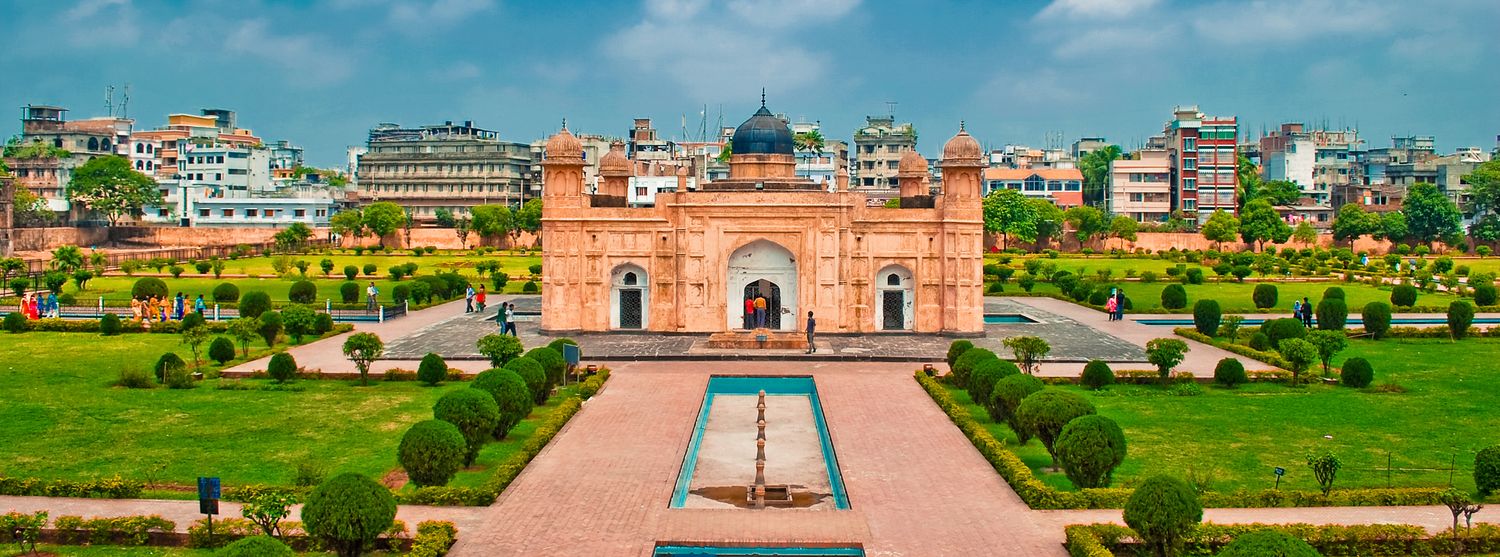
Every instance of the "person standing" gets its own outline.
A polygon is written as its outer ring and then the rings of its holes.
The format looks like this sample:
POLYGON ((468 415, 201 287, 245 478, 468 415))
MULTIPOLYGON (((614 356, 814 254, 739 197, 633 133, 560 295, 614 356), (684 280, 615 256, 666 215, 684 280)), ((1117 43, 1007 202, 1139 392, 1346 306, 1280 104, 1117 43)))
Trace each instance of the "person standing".
POLYGON ((506 331, 513 336, 518 336, 518 334, 515 319, 515 307, 513 303, 508 303, 503 309, 505 316, 505 328, 502 332, 503 335, 506 331))
POLYGON ((1123 293, 1123 290, 1117 290, 1116 295, 1116 301, 1115 320, 1119 321, 1123 320, 1123 315, 1125 310, 1126 300, 1123 293))
POLYGON ((747 296, 744 301, 744 311, 743 320, 745 329, 749 330, 754 328, 754 322, 755 308, 754 301, 752 297, 747 296))
POLYGON ((175 299, 174 304, 175 319, 180 321, 185 317, 186 309, 186 300, 185 296, 182 292, 178 292, 175 299))
POLYGON ((1293 318, 1300 321, 1302 318, 1302 304, 1300 300, 1294 299, 1294 302, 1292 310, 1293 312, 1293 318))
POLYGON ((1305 327, 1310 328, 1313 326, 1313 307, 1307 297, 1304 297, 1302 301, 1302 320, 1305 327))
POLYGON ((807 316, 806 329, 806 334, 808 346, 808 354, 816 353, 816 347, 814 342, 815 338, 816 322, 813 311, 809 311, 807 316))
POLYGON ((49 292, 48 295, 47 302, 48 316, 52 318, 60 318, 60 310, 58 298, 56 292, 49 292))
POLYGON ((1117 301, 1116 295, 1112 293, 1105 304, 1105 310, 1108 312, 1108 321, 1115 321, 1115 313, 1117 301))
POLYGON ((754 303, 756 323, 756 328, 764 328, 766 325, 766 318, 767 302, 764 296, 757 294, 754 303))
POLYGON ((194 308, 197 313, 204 315, 206 315, 206 303, 202 294, 199 294, 196 299, 194 303, 194 308))
POLYGON ((377 298, 379 291, 374 282, 372 280, 367 287, 366 291, 367 297, 367 311, 375 311, 376 307, 377 298))
POLYGON ((487 294, 485 286, 481 284, 475 296, 476 310, 481 313, 486 309, 487 294))
POLYGON ((474 310, 474 304, 476 292, 472 285, 468 285, 465 294, 466 308, 465 313, 472 313, 474 310))

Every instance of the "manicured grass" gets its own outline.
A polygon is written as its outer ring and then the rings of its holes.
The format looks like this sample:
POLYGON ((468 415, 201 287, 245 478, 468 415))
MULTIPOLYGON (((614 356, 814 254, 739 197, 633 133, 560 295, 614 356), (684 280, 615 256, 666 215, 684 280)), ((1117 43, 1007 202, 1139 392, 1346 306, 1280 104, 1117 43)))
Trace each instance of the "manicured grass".
MULTIPOLYGON (((1275 282, 1278 292, 1278 305, 1271 309, 1259 309, 1255 307, 1252 297, 1256 282, 1239 283, 1230 281, 1219 283, 1210 279, 1202 285, 1183 284, 1188 296, 1187 307, 1176 312, 1191 313, 1194 302, 1201 299, 1217 299, 1225 313, 1286 313, 1289 317, 1293 301, 1305 297, 1315 304, 1321 300, 1326 289, 1337 285, 1345 291, 1347 305, 1351 315, 1359 315, 1361 309, 1371 301, 1390 302, 1390 287, 1376 287, 1361 283, 1346 283, 1339 281, 1305 282, 1275 282)), ((1122 286, 1136 310, 1156 310, 1160 308, 1161 292, 1171 282, 1163 281, 1148 283, 1134 282, 1111 282, 1122 286)), ((1445 307, 1458 296, 1444 292, 1422 293, 1417 298, 1417 305, 1445 307)), ((1033 292, 1059 292, 1051 283, 1038 283, 1033 287, 1033 292)), ((1013 281, 1006 285, 1007 292, 1018 292, 1021 288, 1013 281)))
MULTIPOLYGON (((1500 339, 1469 339, 1456 343, 1438 339, 1389 339, 1380 341, 1356 340, 1334 360, 1337 367, 1346 357, 1361 356, 1375 364, 1375 385, 1399 384, 1407 393, 1382 393, 1321 384, 1295 388, 1271 384, 1255 384, 1231 390, 1205 386, 1200 396, 1175 396, 1156 386, 1117 385, 1096 393, 1074 386, 1052 386, 1080 393, 1093 402, 1100 413, 1117 421, 1127 434, 1129 456, 1114 475, 1116 486, 1128 486, 1158 472, 1183 476, 1191 471, 1212 477, 1217 490, 1271 488, 1275 482, 1273 467, 1286 468, 1281 489, 1314 490, 1318 488, 1304 457, 1311 451, 1331 450, 1344 461, 1334 487, 1387 487, 1387 457, 1393 469, 1388 484, 1397 487, 1446 486, 1450 476, 1448 471, 1398 469, 1443 469, 1456 462, 1458 470, 1452 474, 1454 486, 1472 491, 1473 455, 1480 449, 1500 443, 1500 384, 1490 371, 1500 350, 1500 339)), ((1015 436, 1006 425, 991 423, 986 413, 970 401, 965 390, 949 389, 998 438, 1006 441, 1044 482, 1066 490, 1072 485, 1061 473, 1050 473, 1050 459, 1038 440, 1015 448, 1015 436)))
MULTIPOLYGON (((1024 272, 1025 260, 1033 259, 1052 264, 1058 269, 1092 278, 1098 270, 1107 269, 1111 271, 1111 279, 1123 280, 1128 270, 1134 269, 1138 273, 1150 271, 1165 278, 1166 269, 1182 265, 1188 268, 1204 266, 1193 263, 1181 263, 1154 258, 1115 258, 1103 255, 1086 257, 1075 255, 1067 255, 1055 259, 1044 256, 1031 256, 1025 257, 1013 256, 1009 266, 1017 268, 1017 277, 1024 272)), ((986 254, 985 264, 998 264, 1004 254, 986 254)), ((1215 276, 1211 270, 1205 267, 1206 276, 1215 276)))
MULTIPOLYGON (((493 475, 493 467, 504 462, 517 452, 524 443, 533 436, 537 428, 557 407, 566 398, 576 396, 577 389, 573 385, 561 390, 543 406, 535 407, 529 417, 515 426, 503 440, 489 442, 482 448, 473 466, 459 472, 448 485, 454 487, 482 487, 493 475)), ((415 486, 407 484, 406 491, 415 491, 415 486)))
MULTIPOLYGON (((478 257, 470 252, 459 254, 452 252, 441 252, 429 255, 415 256, 409 251, 397 250, 388 255, 342 255, 311 253, 286 255, 292 261, 303 260, 310 264, 308 275, 323 275, 319 263, 324 259, 329 259, 334 263, 333 276, 341 278, 343 266, 352 265, 363 270, 363 265, 372 263, 376 265, 380 276, 387 275, 390 267, 408 262, 418 264, 420 273, 424 268, 429 272, 458 270, 467 275, 474 275, 473 264, 484 261, 496 261, 500 263, 503 271, 514 277, 529 274, 528 266, 542 263, 540 255, 517 255, 509 253, 493 253, 478 257)), ((224 272, 230 274, 253 274, 265 276, 276 276, 273 261, 282 256, 266 257, 257 256, 224 261, 226 266, 224 272)), ((178 263, 186 269, 183 276, 198 275, 192 265, 178 263)))
MULTIPOLYGON (((397 466, 394 451, 408 425, 430 417, 432 404, 447 390, 468 387, 458 382, 431 389, 414 382, 375 382, 364 388, 347 381, 304 380, 293 383, 303 391, 216 390, 211 379, 190 390, 133 390, 111 386, 125 365, 148 369, 160 354, 169 350, 191 359, 176 335, 136 334, 108 337, 79 333, 0 334, 0 401, 0 452, 0 473, 16 476, 67 479, 114 476, 186 485, 199 476, 220 476, 227 486, 251 483, 289 484, 296 464, 306 460, 322 463, 330 474, 352 470, 378 478, 397 466)), ((251 386, 269 385, 268 380, 244 380, 251 386)))

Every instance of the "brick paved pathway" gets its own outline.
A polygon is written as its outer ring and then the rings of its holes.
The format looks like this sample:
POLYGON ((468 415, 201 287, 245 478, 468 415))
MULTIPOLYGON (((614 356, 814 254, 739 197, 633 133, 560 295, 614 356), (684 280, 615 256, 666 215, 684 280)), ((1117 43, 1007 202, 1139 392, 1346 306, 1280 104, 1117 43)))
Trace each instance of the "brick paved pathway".
MULTIPOLYGON (((193 522, 205 517, 198 512, 198 502, 194 500, 134 500, 0 496, 0 513, 13 511, 24 512, 48 511, 50 520, 65 515, 92 517, 145 515, 159 515, 174 522, 178 532, 185 532, 193 522)), ((418 522, 429 520, 453 521, 460 531, 472 531, 481 524, 485 508, 476 507, 399 506, 397 519, 405 521, 413 536, 418 522)), ((242 518, 239 503, 224 501, 220 503, 220 514, 215 518, 242 518)), ((289 520, 300 520, 301 505, 295 505, 289 520)))

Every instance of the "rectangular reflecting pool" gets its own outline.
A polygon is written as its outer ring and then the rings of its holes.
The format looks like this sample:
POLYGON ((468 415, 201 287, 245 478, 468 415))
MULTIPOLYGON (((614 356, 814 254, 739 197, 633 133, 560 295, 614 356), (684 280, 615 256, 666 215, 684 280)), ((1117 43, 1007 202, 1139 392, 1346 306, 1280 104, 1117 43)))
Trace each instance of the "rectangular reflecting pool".
POLYGON ((1031 324, 1039 322, 1025 315, 1019 314, 984 314, 984 324, 1031 324))
MULTIPOLYGON (((792 508, 816 508, 849 509, 849 504, 814 380, 809 376, 714 376, 709 379, 700 412, 682 464, 670 504, 670 508, 748 508, 745 489, 754 483, 755 473, 758 392, 766 392, 765 482, 769 485, 786 485, 790 491, 792 508)), ((787 555, 822 555, 803 553, 787 555)))
POLYGON ((777 557, 862 557, 866 554, 860 548, 818 548, 796 547, 726 547, 668 545, 657 547, 653 555, 657 557, 729 557, 752 556, 777 557))

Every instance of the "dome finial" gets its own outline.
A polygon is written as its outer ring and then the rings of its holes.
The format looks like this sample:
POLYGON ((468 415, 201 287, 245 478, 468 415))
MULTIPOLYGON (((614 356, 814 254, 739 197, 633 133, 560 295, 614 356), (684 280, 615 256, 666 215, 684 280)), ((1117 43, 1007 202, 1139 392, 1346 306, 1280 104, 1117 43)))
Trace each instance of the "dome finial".
POLYGON ((567 130, 567 120, 565 116, 562 120, 562 130, 567 130))
MULTIPOLYGON (((958 124, 958 131, 964 131, 964 121, 959 119, 958 124)), ((564 129, 565 128, 569 126, 563 125, 564 129)))
POLYGON ((761 103, 762 107, 766 107, 766 91, 764 87, 763 86, 761 93, 761 103))

